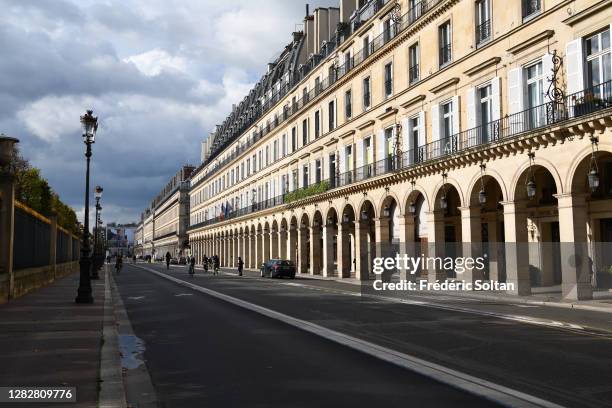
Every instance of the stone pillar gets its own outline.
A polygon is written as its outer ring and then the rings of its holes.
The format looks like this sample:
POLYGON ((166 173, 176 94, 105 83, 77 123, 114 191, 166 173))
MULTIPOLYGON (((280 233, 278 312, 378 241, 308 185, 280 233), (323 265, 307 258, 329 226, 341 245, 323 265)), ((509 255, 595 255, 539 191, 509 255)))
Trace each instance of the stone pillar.
MULTIPOLYGON (((400 217, 398 221, 399 225, 399 253, 402 258, 406 254, 409 258, 420 257, 420 253, 417 254, 415 238, 414 219, 413 215, 409 214, 409 215, 400 217)), ((402 267, 399 271, 401 281, 402 280, 416 281, 416 271, 408 270, 402 267)))
MULTIPOLYGON (((47 217, 51 220, 50 227, 50 243, 49 254, 50 278, 53 282, 56 278, 57 268, 57 216, 58 215, 54 214, 47 217)), ((91 266, 90 275, 95 267, 95 262, 91 262, 91 266)))
POLYGON ((250 257, 249 267, 252 269, 257 269, 256 266, 256 233, 253 233, 249 235, 250 247, 250 257))
MULTIPOLYGON (((481 210, 479 206, 471 206, 469 207, 460 207, 461 215, 462 241, 462 257, 465 259, 474 259, 482 256, 482 247, 481 210)), ((484 279, 484 269, 479 269, 474 265, 464 266, 465 270, 462 274, 457 271, 457 279, 472 282, 484 279)))
POLYGON ((289 254, 288 256, 287 252, 288 234, 286 230, 284 231, 281 229, 280 233, 279 231, 278 244, 279 258, 284 259, 289 259, 289 254))
POLYGON ((0 302, 6 292, 6 300, 9 300, 14 292, 13 256, 14 234, 14 202, 15 198, 14 191, 14 178, 10 175, 4 174, 0 174, 0 274, 5 276, 0 276, 0 285, 4 285, 4 288, 0 288, 0 302))
POLYGON ((256 253, 254 268, 258 269, 260 268, 262 263, 263 263, 263 236, 262 232, 256 232, 255 236, 256 246, 255 255, 256 253))
POLYGON ((271 247, 270 256, 272 259, 276 259, 280 258, 279 253, 279 236, 280 234, 278 230, 272 230, 270 234, 270 238, 271 242, 270 245, 271 247))
POLYGON ((271 257, 271 232, 263 232, 263 252, 262 263, 267 261, 272 258, 271 257))
POLYGON ((587 300, 593 298, 593 290, 591 282, 591 264, 588 250, 587 227, 588 220, 585 196, 576 194, 560 194, 556 196, 558 200, 562 279, 562 293, 564 298, 572 300, 587 300))
POLYGON ((335 224, 327 224, 323 229, 323 276, 327 277, 330 276, 335 276, 334 251, 334 236, 338 235, 337 229, 335 224))
POLYGON ((526 206, 524 202, 502 202, 504 213, 505 247, 507 283, 514 284, 514 289, 507 292, 515 295, 524 296, 530 295, 531 291, 529 271, 529 254, 528 245, 527 218, 526 206))
POLYGON ((351 265, 352 263, 350 245, 351 244, 349 224, 343 222, 338 224, 337 255, 337 262, 338 278, 346 278, 350 277, 351 265))
POLYGON ((299 267, 299 262, 297 252, 298 254, 298 236, 299 232, 295 227, 291 226, 288 235, 287 252, 287 256, 289 260, 293 261, 296 266, 296 268, 299 267))
POLYGON ((321 227, 318 225, 313 225, 310 229, 310 274, 315 275, 321 274, 321 263, 322 259, 321 242, 321 227))
POLYGON ((304 274, 308 273, 308 258, 307 254, 308 250, 308 242, 307 235, 309 232, 309 228, 305 226, 299 228, 297 236, 298 244, 298 273, 304 274))
POLYGON ((498 238, 499 231, 497 218, 493 221, 488 221, 488 249, 487 254, 489 265, 489 279, 496 281, 502 281, 505 277, 500 276, 500 262, 504 261, 502 258, 501 244, 498 238))
MULTIPOLYGON (((443 212, 437 209, 436 211, 428 212, 426 214, 428 226, 428 257, 444 258, 445 254, 445 241, 443 212)), ((428 278, 429 282, 434 282, 438 280, 445 281, 447 276, 445 270, 436 267, 440 265, 432 265, 428 265, 428 278)))
MULTIPOLYGON (((389 217, 379 217, 374 220, 375 228, 375 256, 378 258, 395 257, 395 254, 392 254, 392 243, 389 237, 389 217)), ((377 279, 381 279, 385 281, 391 281, 391 275, 395 272, 394 270, 386 271, 380 276, 376 276, 377 279)))
POLYGON ((355 271, 355 277, 359 280, 367 280, 369 276, 369 271, 370 265, 368 265, 368 238, 369 222, 355 221, 355 256, 356 260, 355 271))

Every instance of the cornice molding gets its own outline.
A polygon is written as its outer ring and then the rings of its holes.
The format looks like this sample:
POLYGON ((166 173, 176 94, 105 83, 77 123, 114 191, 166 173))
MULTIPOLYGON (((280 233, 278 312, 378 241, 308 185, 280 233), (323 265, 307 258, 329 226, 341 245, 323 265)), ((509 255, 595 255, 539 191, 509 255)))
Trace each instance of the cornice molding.
POLYGON ((383 112, 383 113, 378 115, 376 118, 377 120, 381 121, 390 116, 395 115, 398 111, 398 109, 396 108, 388 108, 388 109, 383 112))
POLYGON ((489 67, 497 64, 501 61, 501 57, 494 57, 480 63, 469 69, 463 72, 467 75, 470 76, 476 75, 475 74, 480 72, 489 67))
POLYGON ((445 89, 449 87, 457 84, 461 80, 457 77, 454 77, 430 89, 429 91, 435 94, 436 94, 445 89))
POLYGON ((603 0, 598 3, 583 10, 571 16, 563 21, 566 25, 573 26, 578 23, 591 16, 606 9, 607 8, 612 6, 612 2, 608 0, 603 0))
POLYGON ((365 122, 360 125, 356 125, 357 129, 361 131, 368 128, 369 127, 373 126, 375 124, 375 120, 372 119, 365 122))
POLYGON ((401 107, 405 109, 409 107, 426 99, 426 96, 422 94, 421 94, 407 101, 400 105, 401 107))
POLYGON ((510 54, 515 54, 519 53, 524 50, 531 47, 531 46, 547 39, 554 35, 554 30, 546 30, 520 43, 513 46, 507 50, 510 54))

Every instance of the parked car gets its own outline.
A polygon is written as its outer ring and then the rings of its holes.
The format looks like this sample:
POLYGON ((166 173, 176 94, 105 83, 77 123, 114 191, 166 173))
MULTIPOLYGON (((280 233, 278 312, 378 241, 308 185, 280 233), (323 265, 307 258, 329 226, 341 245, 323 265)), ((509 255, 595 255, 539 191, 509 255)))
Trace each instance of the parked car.
POLYGON ((261 277, 280 278, 285 276, 294 279, 296 272, 296 267, 294 263, 289 260, 275 259, 270 259, 262 264, 260 269, 261 277))
POLYGON ((178 261, 178 264, 182 265, 186 265, 187 263, 186 257, 182 256, 184 257, 180 257, 178 261))
POLYGON ((170 259, 170 264, 175 265, 179 264, 179 263, 178 259, 173 257, 173 258, 170 259))

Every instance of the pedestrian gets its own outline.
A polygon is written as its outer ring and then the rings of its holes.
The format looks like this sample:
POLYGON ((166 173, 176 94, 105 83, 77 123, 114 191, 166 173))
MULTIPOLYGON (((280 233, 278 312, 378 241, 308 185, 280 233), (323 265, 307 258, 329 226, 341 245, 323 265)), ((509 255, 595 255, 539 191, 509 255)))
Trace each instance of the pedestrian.
POLYGON ((116 258, 116 262, 115 265, 117 276, 120 272, 122 267, 122 259, 121 255, 118 254, 116 258))
POLYGON ((238 270, 238 275, 241 276, 243 275, 243 269, 244 263, 240 256, 239 258, 238 256, 238 264, 237 262, 238 270))
POLYGON ((209 272, 208 271, 208 259, 206 255, 204 253, 203 258, 203 265, 205 273, 209 272))
POLYGON ((170 263, 171 257, 171 255, 169 251, 168 251, 165 256, 166 260, 167 270, 169 270, 170 263))
POLYGON ((136 256, 137 255, 133 254, 132 259, 132 260, 135 265, 136 261, 136 256))
POLYGON ((214 255, 213 259, 214 265, 214 275, 218 275, 219 271, 220 264, 218 255, 214 255))
POLYGON ((195 257, 193 257, 190 259, 189 274, 192 278, 193 277, 195 273, 195 257))

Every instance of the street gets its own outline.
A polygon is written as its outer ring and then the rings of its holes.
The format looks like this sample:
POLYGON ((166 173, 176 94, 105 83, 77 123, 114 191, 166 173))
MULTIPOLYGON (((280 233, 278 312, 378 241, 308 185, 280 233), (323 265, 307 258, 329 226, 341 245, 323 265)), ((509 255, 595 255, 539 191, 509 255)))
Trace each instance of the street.
POLYGON ((408 405, 429 406, 495 406, 493 404, 410 372, 324 340, 281 323, 196 292, 181 287, 130 265, 126 265, 116 281, 136 336, 144 340, 146 349, 144 356, 160 401, 166 407, 228 407, 232 406, 263 407, 312 407, 337 406, 340 400, 344 406, 404 406, 408 405))
MULTIPOLYGON (((144 357, 159 399, 167 406, 335 406, 340 398, 348 406, 384 405, 465 406, 491 405, 487 401, 297 329, 162 278, 143 268, 165 272, 165 267, 155 264, 126 265, 116 282, 135 333, 145 343, 144 357)), ((593 407, 609 406, 612 399, 612 376, 609 369, 612 347, 610 333, 601 328, 597 334, 522 322, 491 316, 359 297, 339 291, 337 283, 297 279, 293 281, 238 277, 225 274, 214 277, 199 270, 194 278, 189 278, 184 267, 174 266, 168 271, 171 276, 361 339, 564 406, 593 407)), ((551 308, 519 309, 540 316, 561 317, 574 311, 551 308)), ((605 329, 607 316, 592 319, 605 329)), ((512 306, 494 305, 497 310, 512 306)))

